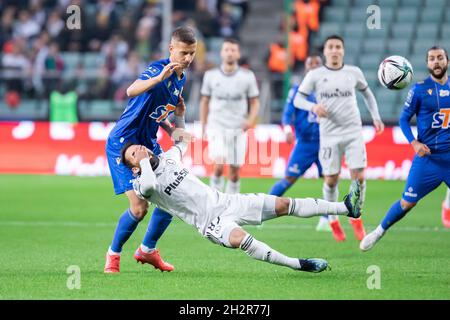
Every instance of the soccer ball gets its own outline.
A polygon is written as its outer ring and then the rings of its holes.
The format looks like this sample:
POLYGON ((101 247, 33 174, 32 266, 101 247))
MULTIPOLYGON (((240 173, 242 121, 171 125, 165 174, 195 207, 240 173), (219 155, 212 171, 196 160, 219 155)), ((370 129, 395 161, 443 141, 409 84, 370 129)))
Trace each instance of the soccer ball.
POLYGON ((392 90, 399 90, 404 88, 410 84, 412 80, 413 76, 413 69, 409 61, 405 58, 401 56, 394 55, 388 57, 381 62, 378 71, 378 78, 381 84, 385 87, 392 90))

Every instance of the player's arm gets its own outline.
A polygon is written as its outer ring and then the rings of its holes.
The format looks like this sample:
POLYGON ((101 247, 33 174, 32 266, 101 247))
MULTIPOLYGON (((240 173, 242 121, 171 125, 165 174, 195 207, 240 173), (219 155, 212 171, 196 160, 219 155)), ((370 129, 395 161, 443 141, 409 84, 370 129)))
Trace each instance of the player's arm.
POLYGON ((412 146, 416 154, 417 154, 421 157, 427 154, 432 154, 428 146, 418 141, 415 137, 413 133, 410 125, 410 121, 414 115, 417 111, 421 103, 420 91, 417 84, 412 88, 410 89, 399 120, 399 124, 402 131, 404 135, 408 141, 412 146))
POLYGON ((294 101, 294 107, 308 111, 312 111, 319 117, 327 117, 326 106, 322 103, 314 103, 307 100, 308 96, 314 91, 314 76, 312 70, 306 74, 306 75, 299 87, 298 92, 295 96, 294 101))
POLYGON ((173 139, 173 136, 174 132, 178 129, 185 129, 185 114, 186 108, 185 103, 183 98, 180 94, 178 103, 174 112, 170 117, 170 121, 166 119, 162 122, 161 121, 160 125, 173 139), (171 125, 173 124, 174 126, 171 125))
POLYGON ((243 125, 243 130, 245 131, 249 129, 255 125, 258 113, 259 113, 260 105, 259 97, 252 97, 254 98, 249 98, 249 112, 248 117, 246 121, 243 125))
POLYGON ((202 95, 201 99, 200 100, 200 119, 202 130, 202 137, 205 133, 207 122, 207 120, 209 112, 209 106, 210 98, 211 97, 202 95))
POLYGON ((356 76, 357 80, 356 89, 362 93, 365 103, 366 107, 370 113, 373 121, 374 126, 380 135, 384 130, 384 124, 381 119, 379 112, 377 103, 375 97, 373 93, 369 87, 364 75, 358 67, 356 76))
POLYGON ((294 98, 297 93, 296 87, 295 86, 290 89, 290 90, 284 106, 282 118, 282 124, 284 132, 286 136, 286 140, 289 144, 292 143, 294 137, 293 134, 291 126, 292 124, 292 119, 294 112, 294 108, 295 108, 293 104, 294 98))
POLYGON ((156 188, 157 183, 156 176, 151 166, 150 161, 147 150, 143 147, 136 151, 136 157, 139 161, 141 172, 140 176, 136 179, 133 185, 134 190, 138 197, 142 199, 143 198, 148 198, 151 194, 156 188))
POLYGON ((209 79, 210 77, 210 72, 206 71, 203 77, 201 89, 200 110, 199 115, 200 113, 200 119, 202 130, 202 137, 205 137, 205 133, 209 111, 209 108, 210 98, 212 94, 212 88, 211 88, 209 79))
POLYGON ((179 163, 186 152, 188 148, 188 143, 192 140, 189 140, 189 137, 193 137, 191 135, 186 132, 185 133, 183 137, 183 138, 175 142, 175 143, 165 154, 166 158, 175 160, 179 163))
POLYGON ((170 63, 165 66, 160 72, 156 71, 156 72, 147 71, 142 74, 139 79, 135 80, 126 90, 127 96, 131 98, 139 95, 149 90, 167 78, 172 75, 176 68, 180 67, 179 63, 170 63))
POLYGON ((259 91, 256 78, 253 72, 249 70, 248 83, 248 88, 246 93, 249 103, 249 111, 248 116, 246 120, 242 125, 242 129, 245 131, 249 129, 255 125, 259 111, 260 107, 259 95, 259 91))

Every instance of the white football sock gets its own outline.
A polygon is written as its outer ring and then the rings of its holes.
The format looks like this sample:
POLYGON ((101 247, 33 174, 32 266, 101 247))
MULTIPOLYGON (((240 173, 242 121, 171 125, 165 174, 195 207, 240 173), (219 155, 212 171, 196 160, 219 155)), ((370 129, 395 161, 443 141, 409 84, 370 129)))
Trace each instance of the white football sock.
POLYGON ((251 235, 247 234, 241 243, 240 248, 247 254, 251 257, 255 259, 268 262, 273 264, 280 265, 292 268, 292 269, 299 270, 301 266, 298 258, 290 258, 271 248, 268 245, 253 238, 251 235))
POLYGON ((322 215, 324 214, 329 215, 348 215, 348 210, 343 202, 331 202, 320 199, 305 198, 303 199, 290 199, 290 203, 288 211, 288 215, 292 215, 305 218, 322 215))
POLYGON ((154 251, 156 249, 154 248, 150 248, 146 246, 143 243, 142 245, 141 243, 140 248, 144 253, 150 253, 154 251))
POLYGON ((444 204, 446 208, 450 208, 450 189, 447 189, 446 197, 444 201, 444 204))
MULTIPOLYGON (((334 187, 329 187, 325 182, 323 185, 323 199, 327 201, 334 202, 338 201, 339 193, 338 185, 337 185, 334 187)), ((334 215, 329 215, 328 218, 329 222, 331 222, 337 220, 338 220, 338 216, 334 215)))
POLYGON ((120 257, 121 253, 119 251, 118 253, 111 250, 111 247, 109 247, 108 250, 108 254, 111 255, 119 255, 120 257))
POLYGON ((226 189, 225 193, 230 194, 235 194, 240 192, 240 180, 236 181, 237 182, 233 182, 229 180, 228 180, 226 185, 226 189))
POLYGON ((217 177, 219 176, 212 175, 210 179, 210 186, 215 189, 221 192, 223 191, 224 185, 224 177, 222 176, 217 177))

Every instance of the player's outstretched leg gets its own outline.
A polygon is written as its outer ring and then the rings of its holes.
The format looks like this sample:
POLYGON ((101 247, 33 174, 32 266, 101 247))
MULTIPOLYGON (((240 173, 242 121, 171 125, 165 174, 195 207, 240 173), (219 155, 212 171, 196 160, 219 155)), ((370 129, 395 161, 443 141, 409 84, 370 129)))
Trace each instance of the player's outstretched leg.
POLYGON ((168 213, 156 207, 154 210, 145 235, 142 243, 135 252, 134 257, 137 262, 146 263, 153 265, 157 269, 170 272, 174 270, 174 267, 170 264, 164 261, 161 257, 158 250, 155 248, 157 242, 169 225, 172 220, 172 216, 168 213))
POLYGON ((414 207, 416 203, 411 203, 404 200, 399 200, 392 205, 386 214, 380 225, 373 231, 366 235, 360 243, 360 249, 363 251, 367 251, 371 249, 384 235, 389 228, 395 223, 401 219, 414 207))
POLYGON ((445 228, 450 228, 450 189, 448 188, 447 190, 446 197, 443 202, 442 205, 442 222, 445 228))
POLYGON ((288 267, 295 270, 318 273, 324 271, 329 266, 326 260, 318 258, 308 258, 306 259, 289 257, 273 249, 263 242, 257 240, 239 227, 235 227, 230 234, 230 243, 231 247, 238 247, 251 257, 261 261, 265 261, 269 263, 288 267))

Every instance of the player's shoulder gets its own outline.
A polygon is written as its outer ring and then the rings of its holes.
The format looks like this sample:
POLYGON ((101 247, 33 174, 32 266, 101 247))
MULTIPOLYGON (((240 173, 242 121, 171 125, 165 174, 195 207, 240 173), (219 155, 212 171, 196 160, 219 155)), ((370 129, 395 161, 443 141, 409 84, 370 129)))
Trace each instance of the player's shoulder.
POLYGON ((323 74, 329 70, 324 66, 321 66, 312 70, 308 71, 304 78, 303 78, 301 82, 303 82, 304 81, 306 77, 311 78, 309 79, 317 77, 319 75, 323 74))
POLYGON ((353 72, 359 73, 363 73, 360 67, 359 67, 355 65, 348 64, 344 64, 343 69, 343 70, 353 72))
POLYGON ((430 88, 430 87, 434 88, 434 84, 432 80, 429 77, 425 79, 417 82, 412 85, 411 88, 414 92, 417 92, 424 91, 430 88))
POLYGON ((205 71, 204 76, 204 78, 208 78, 215 77, 218 75, 220 75, 220 69, 218 67, 214 67, 214 68, 209 69, 205 71))
POLYGON ((159 74, 168 63, 170 63, 169 59, 161 59, 159 60, 153 61, 147 66, 146 71, 150 73, 152 76, 155 75, 159 74))

